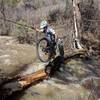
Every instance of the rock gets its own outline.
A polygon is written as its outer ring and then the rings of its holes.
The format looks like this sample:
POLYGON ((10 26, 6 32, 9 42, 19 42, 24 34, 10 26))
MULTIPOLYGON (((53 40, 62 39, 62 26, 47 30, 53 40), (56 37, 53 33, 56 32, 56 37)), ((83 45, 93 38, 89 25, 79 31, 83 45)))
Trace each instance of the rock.
POLYGON ((8 36, 10 37, 6 36, 0 36, 0 44, 7 44, 18 43, 17 39, 13 37, 8 36))
MULTIPOLYGON (((51 80, 46 80, 36 85, 34 85, 25 90, 22 96, 21 94, 15 95, 17 96, 9 99, 16 100, 25 100, 23 99, 30 100, 39 100, 43 99, 46 100, 87 100, 88 100, 89 97, 93 98, 90 100, 97 100, 97 98, 100 98, 99 95, 100 97, 100 82, 98 78, 97 77, 93 79, 93 85, 91 79, 86 77, 92 77, 97 76, 97 73, 96 73, 99 67, 95 67, 95 64, 89 60, 85 59, 86 60, 82 59, 75 57, 77 58, 73 58, 66 62, 65 61, 65 66, 59 69, 58 70, 55 74, 54 77, 57 76, 56 78, 60 79, 60 80, 64 82, 60 83, 57 83, 57 81, 50 79, 51 80), (95 86, 96 91, 95 92, 91 94, 91 88, 93 88, 95 86), (76 81, 77 83, 77 84, 75 83, 76 81), (82 84, 79 84, 80 83, 82 84)), ((45 65, 36 61, 36 51, 34 47, 27 44, 19 44, 15 42, 8 42, 8 43, 4 41, 4 37, 3 39, 3 42, 0 42, 0 84, 2 84, 6 81, 9 80, 9 77, 12 77, 21 73, 23 75, 25 75, 33 72, 39 69, 45 65), (35 66, 38 68, 33 68, 31 67, 35 66), (33 66, 33 62, 35 62, 34 64, 33 66)), ((15 83, 7 84, 1 86, 6 86, 8 89, 13 89, 14 93, 17 89, 13 86, 16 85, 16 81, 15 83)), ((19 85, 17 85, 19 90, 20 89, 19 85)), ((8 91, 11 95, 12 93, 11 91, 11 93, 8 91)), ((10 39, 6 40, 9 41, 9 40, 10 39)), ((60 64, 56 65, 59 66, 59 65, 60 64)), ((98 73, 99 75, 99 70, 98 73)))
MULTIPOLYGON (((0 43, 0 70, 1 70, 3 74, 2 75, 0 71, 0 73, 2 76, 0 79, 0 81, 7 78, 7 76, 12 77, 18 74, 19 73, 21 73, 19 72, 25 69, 25 67, 26 67, 30 64, 34 62, 36 59, 36 52, 35 47, 31 46, 27 44, 18 44, 14 38, 10 37, 4 37, 4 36, 2 37, 1 35, 0 40, 1 38, 0 43)), ((2 83, 1 81, 0 83, 2 83)))
MULTIPOLYGON (((51 80, 46 80, 34 86, 34 85, 26 90, 25 90, 24 94, 20 97, 21 96, 17 96, 20 98, 19 100, 25 100, 23 99, 29 100, 33 100, 34 97, 34 100, 43 100, 41 99, 45 100, 49 100, 47 99, 52 100, 87 100, 90 92, 89 91, 85 89, 81 86, 78 84, 74 85, 76 84, 72 84, 68 85, 68 84, 55 83, 53 79, 53 82, 51 78, 51 80)), ((12 98, 12 100, 18 100, 18 98, 16 97, 17 98, 12 98)))
POLYGON ((100 98, 100 76, 99 78, 95 77, 89 77, 81 81, 82 86, 86 88, 87 89, 88 89, 93 92, 94 92, 95 96, 98 96, 96 97, 100 98))
POLYGON ((34 49, 32 46, 17 44, 13 44, 9 45, 0 45, 0 69, 4 70, 4 72, 8 72, 6 73, 10 74, 14 71, 16 70, 17 71, 20 67, 21 69, 21 66, 29 64, 33 62, 36 57, 35 53, 33 53, 34 49))
POLYGON ((96 61, 93 59, 94 60, 90 59, 92 60, 88 59, 85 59, 75 58, 73 59, 72 59, 68 62, 65 64, 65 70, 71 73, 72 75, 72 76, 76 77, 80 80, 83 80, 81 79, 86 78, 91 76, 95 76, 99 77, 100 75, 100 69, 97 65, 97 62, 99 65, 99 61, 94 62, 96 61))

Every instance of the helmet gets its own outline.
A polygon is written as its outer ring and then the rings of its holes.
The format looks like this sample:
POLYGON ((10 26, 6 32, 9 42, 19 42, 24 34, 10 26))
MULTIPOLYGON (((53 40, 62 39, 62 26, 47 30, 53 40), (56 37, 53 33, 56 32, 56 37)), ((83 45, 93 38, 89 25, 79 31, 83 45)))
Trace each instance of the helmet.
POLYGON ((47 26, 48 26, 48 24, 46 20, 42 21, 40 24, 40 28, 42 29, 47 26))

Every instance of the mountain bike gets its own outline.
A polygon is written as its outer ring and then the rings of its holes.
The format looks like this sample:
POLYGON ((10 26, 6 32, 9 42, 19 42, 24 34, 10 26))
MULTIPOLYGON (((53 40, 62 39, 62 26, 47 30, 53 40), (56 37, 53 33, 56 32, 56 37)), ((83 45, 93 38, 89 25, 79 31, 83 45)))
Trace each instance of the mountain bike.
POLYGON ((54 59, 57 53, 57 48, 60 56, 61 54, 61 56, 64 55, 63 43, 63 39, 59 38, 56 40, 56 44, 55 42, 48 42, 50 41, 46 38, 44 37, 38 41, 37 44, 37 53, 38 57, 40 60, 40 61, 44 62, 48 62, 52 59, 54 59))

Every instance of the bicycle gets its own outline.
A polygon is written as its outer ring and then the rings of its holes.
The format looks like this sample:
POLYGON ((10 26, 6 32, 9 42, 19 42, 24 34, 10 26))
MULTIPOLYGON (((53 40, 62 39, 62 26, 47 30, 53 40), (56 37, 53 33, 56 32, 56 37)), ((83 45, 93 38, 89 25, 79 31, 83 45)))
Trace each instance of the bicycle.
POLYGON ((51 61, 51 59, 54 59, 57 53, 57 48, 60 56, 64 56, 63 42, 63 38, 65 38, 65 36, 61 38, 59 38, 57 39, 55 44, 55 42, 49 42, 47 38, 44 37, 37 42, 37 53, 38 57, 40 60, 41 61, 46 63, 47 62, 51 61))

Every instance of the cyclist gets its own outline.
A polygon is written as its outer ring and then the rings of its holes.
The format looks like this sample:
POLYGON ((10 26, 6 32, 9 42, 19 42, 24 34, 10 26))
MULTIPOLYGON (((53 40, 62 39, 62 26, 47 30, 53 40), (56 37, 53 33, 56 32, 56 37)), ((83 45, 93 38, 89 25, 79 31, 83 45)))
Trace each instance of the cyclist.
POLYGON ((44 33, 44 34, 46 38, 49 42, 48 46, 50 46, 51 43, 53 48, 54 48, 56 44, 56 40, 55 42, 56 38, 56 36, 55 31, 51 28, 49 26, 47 21, 45 20, 43 20, 40 24, 40 29, 39 29, 34 26, 33 27, 35 30, 36 31, 40 33, 44 33))
POLYGON ((53 42, 55 42, 56 35, 54 30, 53 29, 49 27, 48 22, 45 20, 43 20, 40 24, 40 29, 36 28, 35 26, 33 27, 36 31, 40 33, 44 33, 45 37, 47 38, 50 43, 53 42))

